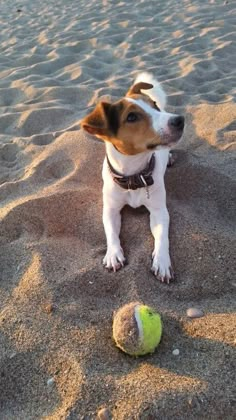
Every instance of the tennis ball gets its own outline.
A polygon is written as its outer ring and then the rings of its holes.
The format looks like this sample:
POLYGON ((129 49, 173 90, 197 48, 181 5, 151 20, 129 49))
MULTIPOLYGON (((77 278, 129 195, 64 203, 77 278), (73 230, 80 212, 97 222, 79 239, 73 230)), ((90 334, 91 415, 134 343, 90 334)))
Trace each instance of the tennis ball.
POLYGON ((113 323, 113 337, 117 346, 126 353, 132 356, 139 356, 154 352, 155 349, 158 345, 161 339, 162 331, 162 324, 160 315, 153 309, 148 306, 138 302, 132 302, 121 307, 114 316, 113 323))

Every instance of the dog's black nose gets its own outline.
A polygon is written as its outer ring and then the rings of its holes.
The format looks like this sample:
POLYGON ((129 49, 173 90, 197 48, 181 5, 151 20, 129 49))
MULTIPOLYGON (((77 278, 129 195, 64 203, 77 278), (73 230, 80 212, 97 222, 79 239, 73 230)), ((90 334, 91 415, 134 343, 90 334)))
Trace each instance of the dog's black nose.
POLYGON ((172 128, 174 128, 178 130, 183 130, 184 126, 184 117, 182 116, 177 116, 175 117, 171 117, 168 122, 168 125, 172 128))

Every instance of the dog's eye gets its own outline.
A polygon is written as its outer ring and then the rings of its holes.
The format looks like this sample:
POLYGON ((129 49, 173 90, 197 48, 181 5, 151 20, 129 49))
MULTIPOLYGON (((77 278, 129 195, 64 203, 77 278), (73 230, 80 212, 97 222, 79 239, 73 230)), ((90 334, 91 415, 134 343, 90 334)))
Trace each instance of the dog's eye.
POLYGON ((160 109, 157 105, 156 102, 153 102, 154 106, 155 109, 159 111, 160 111, 160 109))
POLYGON ((138 119, 138 115, 136 113, 132 112, 130 112, 127 117, 126 121, 129 122, 136 122, 138 119))

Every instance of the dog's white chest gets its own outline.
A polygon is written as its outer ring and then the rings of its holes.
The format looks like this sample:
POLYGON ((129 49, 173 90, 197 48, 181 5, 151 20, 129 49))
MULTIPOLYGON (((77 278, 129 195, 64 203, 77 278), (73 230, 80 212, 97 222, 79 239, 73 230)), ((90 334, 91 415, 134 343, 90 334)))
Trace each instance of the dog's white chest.
POLYGON ((139 188, 135 190, 127 190, 123 189, 115 183, 109 170, 105 159, 103 167, 103 178, 104 184, 103 188, 104 204, 108 204, 112 207, 114 206, 120 209, 126 205, 128 205, 134 208, 137 208, 143 205, 148 207, 151 200, 151 194, 153 190, 153 186, 148 187, 148 191, 146 188, 139 188))
POLYGON ((134 208, 136 208, 146 204, 147 196, 147 192, 145 188, 140 188, 140 189, 132 191, 127 191, 126 198, 128 206, 129 205, 134 208))

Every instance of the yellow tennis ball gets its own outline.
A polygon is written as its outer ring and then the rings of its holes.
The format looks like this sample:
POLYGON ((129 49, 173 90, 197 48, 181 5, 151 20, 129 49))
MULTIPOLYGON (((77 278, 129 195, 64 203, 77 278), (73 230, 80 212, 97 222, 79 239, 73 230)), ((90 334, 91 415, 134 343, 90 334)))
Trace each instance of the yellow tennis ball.
POLYGON ((154 352, 161 339, 162 331, 162 324, 160 315, 155 310, 148 306, 138 302, 132 302, 120 308, 114 316, 113 323, 113 337, 117 346, 126 353, 132 356, 139 356, 154 352))

